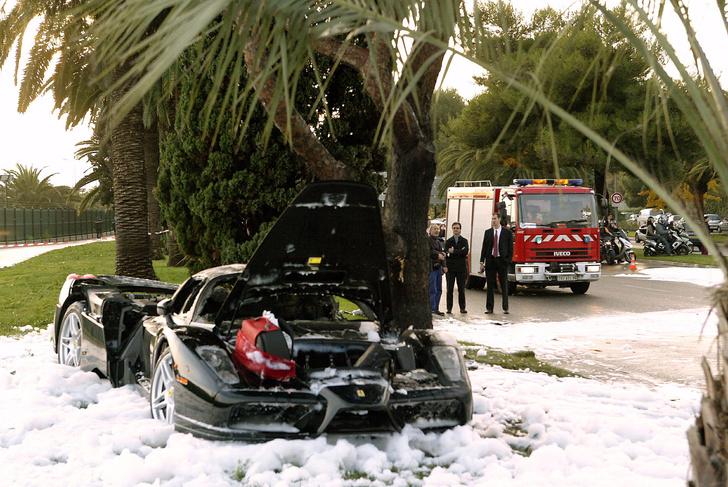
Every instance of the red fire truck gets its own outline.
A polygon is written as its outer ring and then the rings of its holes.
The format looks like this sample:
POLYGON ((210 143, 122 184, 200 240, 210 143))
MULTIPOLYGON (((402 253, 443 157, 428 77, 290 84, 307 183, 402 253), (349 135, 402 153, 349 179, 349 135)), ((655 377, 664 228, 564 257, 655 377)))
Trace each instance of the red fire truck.
POLYGON ((515 291, 517 286, 538 287, 552 286, 569 287, 577 295, 587 291, 591 282, 599 279, 601 274, 597 212, 594 190, 583 186, 582 179, 515 179, 513 186, 493 187, 489 181, 459 181, 447 190, 447 206, 448 238, 452 233, 451 224, 456 221, 462 224, 462 234, 470 243, 468 288, 483 287, 485 280, 480 270, 480 257, 484 233, 491 225, 491 216, 498 213, 503 223, 509 224, 514 236, 513 262, 508 277, 510 290, 515 291))

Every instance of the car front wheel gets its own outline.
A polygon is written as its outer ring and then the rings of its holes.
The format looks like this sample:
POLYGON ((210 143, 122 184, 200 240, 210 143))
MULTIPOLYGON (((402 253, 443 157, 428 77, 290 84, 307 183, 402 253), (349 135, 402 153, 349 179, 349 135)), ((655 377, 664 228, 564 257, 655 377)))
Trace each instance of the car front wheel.
POLYGON ((74 367, 80 367, 81 350, 83 341, 83 333, 81 323, 81 314, 84 308, 84 302, 77 302, 70 305, 64 316, 57 342, 58 363, 74 367))
POLYGON ((174 388, 175 380, 173 368, 173 360, 171 352, 166 350, 157 362, 153 375, 150 397, 150 405, 151 413, 153 418, 171 424, 174 422, 174 388))

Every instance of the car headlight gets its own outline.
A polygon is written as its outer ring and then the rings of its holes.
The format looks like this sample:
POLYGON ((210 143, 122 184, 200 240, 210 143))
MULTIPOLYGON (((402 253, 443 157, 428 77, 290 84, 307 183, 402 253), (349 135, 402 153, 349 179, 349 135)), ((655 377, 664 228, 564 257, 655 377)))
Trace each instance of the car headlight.
POLYGON ((463 381, 463 369, 461 359, 457 348, 449 346, 433 346, 431 350, 433 355, 446 377, 451 381, 456 382, 463 381))
POLYGON ((536 267, 518 267, 517 270, 519 273, 526 274, 535 274, 537 269, 536 267))
POLYGON ((589 273, 595 273, 600 272, 601 268, 601 265, 599 264, 592 264, 586 266, 586 272, 589 273))
POLYGON ((214 346, 200 346, 196 348, 196 352, 224 383, 231 385, 239 384, 240 380, 234 365, 228 354, 221 348, 214 346))

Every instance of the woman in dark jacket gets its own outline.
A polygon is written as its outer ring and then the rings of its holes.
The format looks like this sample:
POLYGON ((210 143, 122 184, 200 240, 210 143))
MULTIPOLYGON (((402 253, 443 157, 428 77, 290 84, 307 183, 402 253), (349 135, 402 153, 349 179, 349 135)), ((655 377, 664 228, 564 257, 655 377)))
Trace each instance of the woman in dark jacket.
POLYGON ((430 258, 429 291, 430 305, 432 313, 438 315, 445 314, 438 309, 442 291, 442 274, 447 271, 445 264, 445 255, 444 243, 439 237, 440 233, 440 229, 439 225, 433 224, 429 228, 430 258))

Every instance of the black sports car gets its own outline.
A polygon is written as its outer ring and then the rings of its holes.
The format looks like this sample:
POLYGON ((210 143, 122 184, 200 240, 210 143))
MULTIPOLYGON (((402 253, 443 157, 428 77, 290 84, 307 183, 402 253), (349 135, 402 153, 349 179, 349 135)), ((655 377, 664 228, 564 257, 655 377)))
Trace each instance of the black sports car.
POLYGON ((472 415, 471 387, 457 342, 447 335, 431 330, 400 330, 392 318, 391 298, 377 195, 370 186, 345 182, 314 183, 301 192, 281 216, 247 265, 230 265, 204 270, 180 285, 116 276, 70 275, 63 285, 57 306, 53 339, 60 363, 98 372, 116 386, 136 383, 148 394, 152 416, 175 425, 175 429, 214 439, 262 440, 274 437, 305 437, 326 433, 396 431, 409 424, 425 429, 439 429, 467 423, 472 415))

